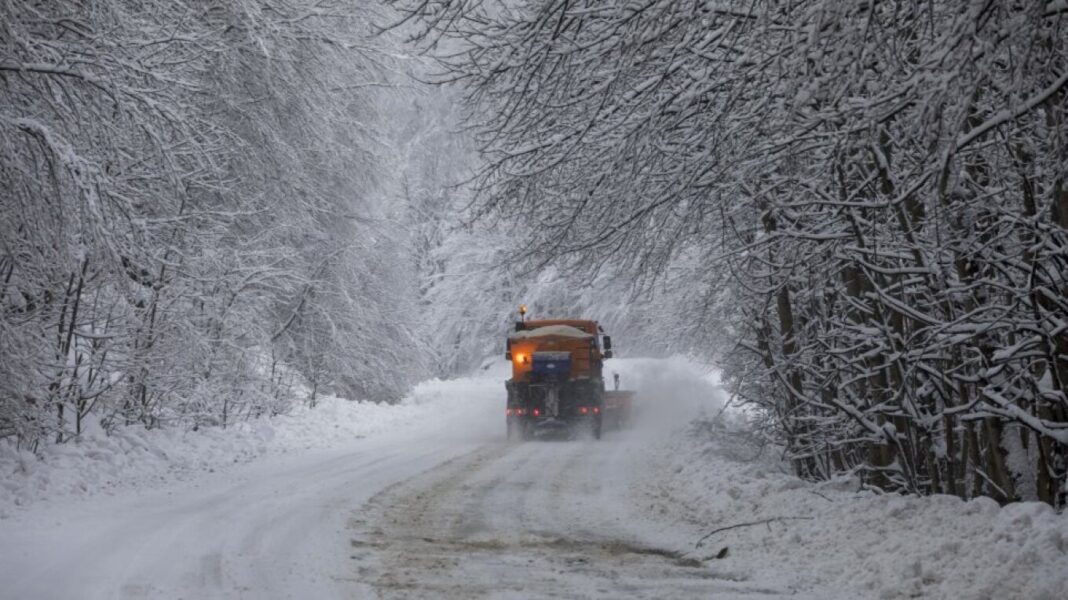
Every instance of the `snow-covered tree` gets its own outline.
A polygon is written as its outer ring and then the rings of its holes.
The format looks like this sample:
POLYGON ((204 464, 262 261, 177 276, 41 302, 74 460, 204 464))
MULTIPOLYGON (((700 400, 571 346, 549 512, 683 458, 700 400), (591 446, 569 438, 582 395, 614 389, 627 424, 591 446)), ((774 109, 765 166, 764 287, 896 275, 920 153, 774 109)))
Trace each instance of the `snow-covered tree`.
POLYGON ((141 2, 110 0, 87 3, 62 0, 55 2, 14 1, 0 5, 0 357, 0 436, 31 446, 46 438, 62 441, 78 434, 90 414, 110 427, 136 422, 146 426, 219 424, 284 410, 305 386, 311 395, 327 391, 361 399, 394 400, 424 371, 425 356, 414 334, 416 277, 409 248, 396 228, 396 196, 391 190, 396 154, 392 144, 405 66, 395 56, 392 37, 375 33, 377 4, 335 1, 141 2))
POLYGON ((477 179, 478 215, 526 226, 514 246, 533 265, 554 264, 580 281, 607 271, 662 291, 671 315, 689 315, 695 326, 671 329, 738 350, 721 358, 737 393, 762 409, 800 475, 820 478, 847 471, 887 489, 1063 503, 1068 457, 1068 307, 1065 274, 1068 269, 1068 126, 1068 11, 1062 2, 879 2, 670 1, 598 3, 581 0, 488 3, 462 0, 392 0, 406 15, 401 25, 438 58, 442 80, 461 84, 486 166, 477 179))

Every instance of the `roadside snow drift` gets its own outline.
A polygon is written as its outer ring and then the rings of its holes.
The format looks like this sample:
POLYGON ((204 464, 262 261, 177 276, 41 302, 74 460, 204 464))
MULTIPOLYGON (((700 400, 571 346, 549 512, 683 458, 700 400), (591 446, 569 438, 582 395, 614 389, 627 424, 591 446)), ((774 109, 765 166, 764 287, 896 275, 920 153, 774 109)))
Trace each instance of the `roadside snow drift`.
POLYGON ((773 582, 820 597, 819 589, 849 598, 918 598, 1059 600, 1068 597, 1068 514, 1056 514, 1048 505, 1029 501, 1001 507, 985 496, 966 502, 952 496, 915 497, 859 491, 855 479, 813 485, 792 476, 772 446, 763 446, 747 431, 703 421, 673 440, 660 442, 647 460, 648 473, 654 474, 637 493, 650 503, 651 511, 674 515, 692 525, 691 550, 700 557, 724 556, 715 566, 744 579, 773 582))

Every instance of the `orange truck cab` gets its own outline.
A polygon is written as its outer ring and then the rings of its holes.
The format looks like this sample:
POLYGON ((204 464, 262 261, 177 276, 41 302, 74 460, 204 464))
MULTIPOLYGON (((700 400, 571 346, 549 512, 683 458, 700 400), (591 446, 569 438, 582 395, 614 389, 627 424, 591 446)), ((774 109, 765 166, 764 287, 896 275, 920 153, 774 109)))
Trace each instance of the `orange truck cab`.
POLYGON ((598 440, 601 436, 605 407, 605 386, 603 376, 603 360, 611 357, 611 338, 605 334, 596 321, 577 319, 519 320, 507 340, 506 358, 512 363, 512 378, 505 383, 508 396, 506 411, 508 438, 530 439, 540 432, 587 430, 598 440))

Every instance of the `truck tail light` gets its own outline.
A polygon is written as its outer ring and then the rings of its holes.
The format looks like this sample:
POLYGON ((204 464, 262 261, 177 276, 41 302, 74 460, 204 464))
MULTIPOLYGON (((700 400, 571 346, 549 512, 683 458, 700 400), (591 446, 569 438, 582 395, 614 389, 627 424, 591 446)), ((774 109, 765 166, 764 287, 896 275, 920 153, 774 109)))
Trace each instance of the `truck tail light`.
POLYGON ((583 406, 579 408, 580 413, 584 415, 587 414, 588 414, 589 410, 588 407, 583 406))
POLYGON ((539 409, 535 409, 537 408, 533 409, 533 416, 538 417, 536 416, 540 416, 540 412, 539 409))
POLYGON ((595 414, 599 414, 600 412, 600 408, 598 407, 593 407, 593 413, 595 414))
POLYGON ((507 409, 506 410, 506 416, 512 416, 513 412, 513 410, 509 408, 507 409))

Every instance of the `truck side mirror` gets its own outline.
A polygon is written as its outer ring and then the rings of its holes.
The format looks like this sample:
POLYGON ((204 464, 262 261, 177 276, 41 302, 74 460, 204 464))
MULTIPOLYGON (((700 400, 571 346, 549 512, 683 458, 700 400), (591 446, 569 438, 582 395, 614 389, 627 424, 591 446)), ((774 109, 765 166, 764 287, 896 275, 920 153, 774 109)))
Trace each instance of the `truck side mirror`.
POLYGON ((508 352, 506 352, 505 356, 506 360, 512 361, 512 355, 510 351, 508 352))
POLYGON ((605 350, 603 353, 604 358, 605 358, 609 359, 613 357, 613 352, 610 350, 605 350))
POLYGON ((607 335, 603 336, 603 346, 605 350, 611 350, 612 346, 611 337, 607 335))

